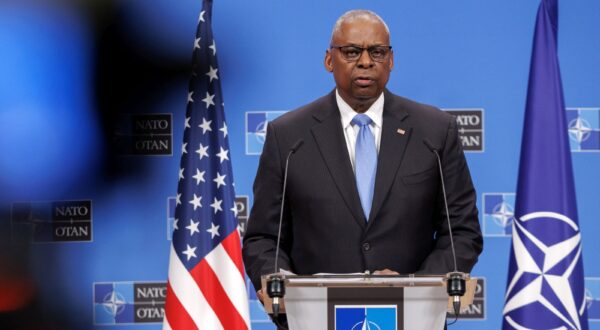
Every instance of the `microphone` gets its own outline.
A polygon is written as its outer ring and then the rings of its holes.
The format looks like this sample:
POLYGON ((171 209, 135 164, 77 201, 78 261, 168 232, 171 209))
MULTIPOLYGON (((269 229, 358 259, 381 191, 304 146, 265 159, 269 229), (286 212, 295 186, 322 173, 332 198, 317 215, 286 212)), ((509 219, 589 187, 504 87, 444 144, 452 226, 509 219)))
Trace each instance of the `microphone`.
MULTIPOLYGON (((290 148, 286 160, 284 172, 284 178, 282 192, 282 199, 280 211, 278 230, 274 268, 274 273, 279 273, 278 264, 278 259, 281 235, 281 231, 284 207, 289 163, 291 157, 302 145, 304 142, 301 138, 290 148)), ((267 294, 272 300, 273 316, 275 320, 279 316, 280 304, 279 300, 285 296, 285 288, 283 278, 280 274, 273 274, 267 281, 267 294)))
POLYGON ((450 236, 451 248, 453 259, 454 270, 446 275, 447 277, 447 293, 452 299, 453 306, 456 317, 458 317, 460 310, 460 298, 465 294, 466 288, 466 276, 464 272, 459 272, 457 268, 456 255, 454 245, 452 229, 449 215, 447 199, 445 188, 443 171, 439 154, 437 148, 432 145, 426 138, 423 142, 431 152, 435 154, 438 163, 438 167, 441 179, 442 189, 447 222, 450 236))

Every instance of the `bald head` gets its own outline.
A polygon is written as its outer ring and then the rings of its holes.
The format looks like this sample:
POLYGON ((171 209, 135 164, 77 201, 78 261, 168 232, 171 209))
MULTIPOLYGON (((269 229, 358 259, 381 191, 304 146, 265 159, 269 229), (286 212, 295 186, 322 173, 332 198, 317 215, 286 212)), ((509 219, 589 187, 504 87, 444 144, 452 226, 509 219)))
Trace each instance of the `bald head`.
POLYGON ((347 23, 351 23, 358 20, 367 20, 381 23, 385 29, 385 30, 389 37, 389 29, 387 25, 383 19, 378 15, 372 11, 368 10, 352 10, 345 13, 339 17, 335 24, 332 32, 331 39, 330 43, 332 44, 337 34, 339 34, 342 26, 347 23))

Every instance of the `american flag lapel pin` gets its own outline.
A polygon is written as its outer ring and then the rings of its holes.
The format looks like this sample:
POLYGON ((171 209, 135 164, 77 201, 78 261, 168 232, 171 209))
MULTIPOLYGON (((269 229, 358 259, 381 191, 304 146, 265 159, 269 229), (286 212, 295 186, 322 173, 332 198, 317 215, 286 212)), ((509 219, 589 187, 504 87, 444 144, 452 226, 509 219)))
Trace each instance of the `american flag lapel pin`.
POLYGON ((403 135, 407 132, 406 131, 400 128, 398 128, 397 131, 398 134, 403 135))

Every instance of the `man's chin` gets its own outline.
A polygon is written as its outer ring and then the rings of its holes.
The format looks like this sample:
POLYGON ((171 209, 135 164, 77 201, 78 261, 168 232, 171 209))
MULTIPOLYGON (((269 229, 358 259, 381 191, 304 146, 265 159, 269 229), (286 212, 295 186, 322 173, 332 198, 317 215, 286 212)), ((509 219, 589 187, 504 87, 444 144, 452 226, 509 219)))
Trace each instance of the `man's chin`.
POLYGON ((373 101, 374 99, 378 98, 381 93, 382 92, 372 91, 356 91, 353 96, 357 101, 366 102, 373 101))

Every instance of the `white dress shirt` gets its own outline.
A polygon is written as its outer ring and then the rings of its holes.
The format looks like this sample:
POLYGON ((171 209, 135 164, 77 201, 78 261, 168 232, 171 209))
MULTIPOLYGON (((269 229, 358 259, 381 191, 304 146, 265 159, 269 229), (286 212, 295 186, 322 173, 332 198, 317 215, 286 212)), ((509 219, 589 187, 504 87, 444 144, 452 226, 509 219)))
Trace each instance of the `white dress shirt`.
MULTIPOLYGON (((336 100, 341 116, 341 121, 348 150, 353 170, 355 167, 355 147, 357 136, 360 130, 358 126, 351 123, 352 120, 357 113, 343 100, 336 88, 336 100)), ((384 95, 382 92, 380 96, 364 114, 368 115, 371 118, 372 122, 369 126, 373 135, 374 135, 377 151, 379 153, 382 127, 382 117, 384 102, 384 95)))

